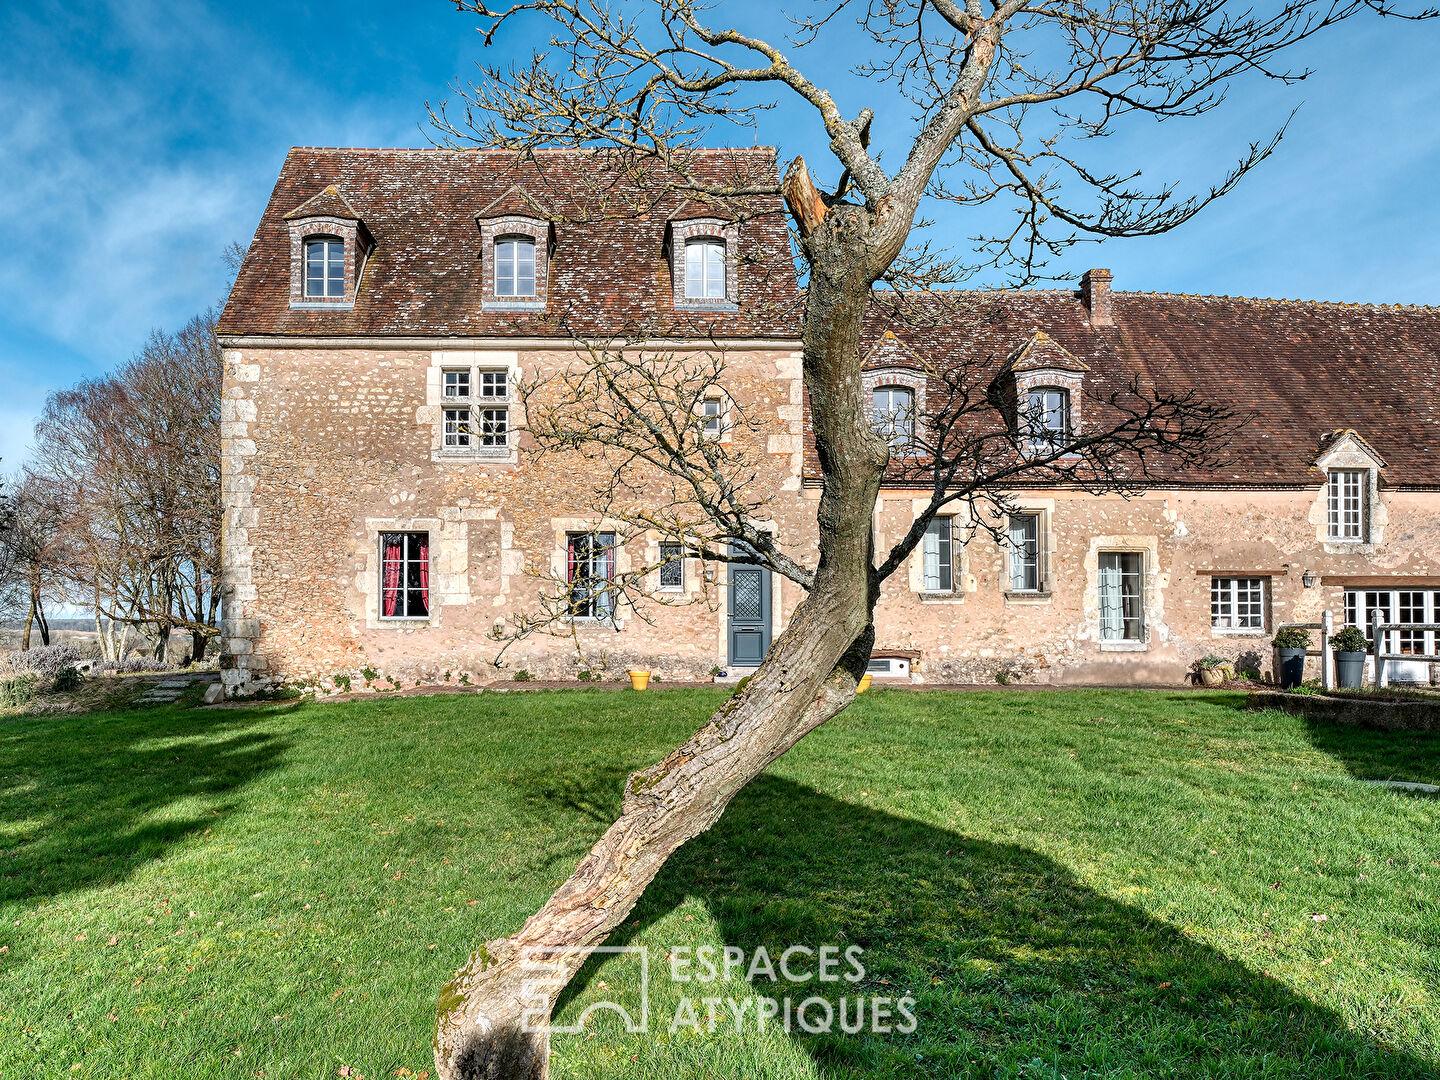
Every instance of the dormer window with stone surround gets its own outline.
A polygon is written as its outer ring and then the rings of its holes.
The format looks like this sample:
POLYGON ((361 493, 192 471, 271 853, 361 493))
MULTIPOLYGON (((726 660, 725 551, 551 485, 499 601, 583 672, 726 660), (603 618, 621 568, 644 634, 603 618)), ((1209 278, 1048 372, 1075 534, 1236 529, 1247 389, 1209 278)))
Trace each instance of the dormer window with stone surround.
POLYGON ((356 211, 337 186, 331 185, 285 215, 290 231, 291 263, 290 308, 303 310, 352 309, 363 281, 365 266, 375 241, 356 211))
POLYGON ((888 442, 893 457, 913 457, 922 454, 925 432, 922 421, 925 416, 927 377, 919 357, 888 329, 863 360, 862 384, 866 396, 873 429, 888 442))
POLYGON ((667 244, 676 310, 697 310, 734 311, 738 308, 737 226, 723 218, 715 216, 716 207, 703 207, 698 204, 670 218, 667 229, 667 244))
POLYGON ((1319 537, 1329 549, 1350 550, 1367 545, 1379 545, 1387 517, 1379 497, 1379 474, 1386 464, 1357 432, 1346 429, 1330 433, 1322 441, 1322 449, 1314 464, 1325 476, 1322 492, 1323 506, 1318 508, 1320 521, 1319 537))
POLYGON ((1053 454, 1071 442, 1082 429, 1083 380, 1088 367, 1042 331, 1036 333, 1010 355, 1004 368, 991 385, 991 393, 1007 416, 1019 449, 1027 455, 1038 456, 1053 454))
POLYGON ((482 289, 482 309, 488 311, 532 312, 545 310, 548 302, 549 261, 553 250, 553 215, 547 206, 519 187, 514 186, 479 212, 476 221, 481 234, 482 289))

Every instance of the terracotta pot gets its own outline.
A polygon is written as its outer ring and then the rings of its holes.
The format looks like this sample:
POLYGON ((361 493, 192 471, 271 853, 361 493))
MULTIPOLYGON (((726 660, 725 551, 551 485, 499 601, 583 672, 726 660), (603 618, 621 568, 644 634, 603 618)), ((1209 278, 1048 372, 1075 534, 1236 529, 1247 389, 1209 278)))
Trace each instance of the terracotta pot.
POLYGON ((631 670, 627 672, 631 681, 632 689, 637 690, 646 690, 651 677, 650 671, 631 670))
POLYGON ((1200 680, 1202 685, 1212 687, 1221 685, 1224 681, 1224 670, 1217 667, 1215 668, 1203 668, 1199 669, 1200 680))
POLYGON ((872 674, 868 672, 862 676, 857 685, 856 690, 857 694, 862 693, 870 688, 872 681, 872 674))

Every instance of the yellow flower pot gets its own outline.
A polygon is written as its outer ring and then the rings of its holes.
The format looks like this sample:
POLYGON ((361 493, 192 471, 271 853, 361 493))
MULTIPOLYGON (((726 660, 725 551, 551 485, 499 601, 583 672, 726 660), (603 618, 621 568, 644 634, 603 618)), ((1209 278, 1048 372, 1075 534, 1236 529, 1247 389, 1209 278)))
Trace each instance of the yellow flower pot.
POLYGON ((868 672, 862 676, 857 685, 856 690, 857 694, 862 693, 870 688, 872 681, 872 674, 868 672))
POLYGON ((637 690, 646 690, 651 677, 650 671, 631 670, 627 672, 631 681, 632 689, 637 690))

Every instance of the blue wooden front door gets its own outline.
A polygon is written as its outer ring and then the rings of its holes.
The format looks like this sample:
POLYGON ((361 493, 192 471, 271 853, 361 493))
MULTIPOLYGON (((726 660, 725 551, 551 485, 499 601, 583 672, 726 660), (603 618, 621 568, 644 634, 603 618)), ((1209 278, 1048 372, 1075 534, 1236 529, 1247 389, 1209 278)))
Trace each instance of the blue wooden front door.
POLYGON ((768 650, 771 637, 771 583, 769 571, 763 568, 731 563, 728 570, 729 594, 728 621, 728 663, 735 666, 758 666, 768 650))

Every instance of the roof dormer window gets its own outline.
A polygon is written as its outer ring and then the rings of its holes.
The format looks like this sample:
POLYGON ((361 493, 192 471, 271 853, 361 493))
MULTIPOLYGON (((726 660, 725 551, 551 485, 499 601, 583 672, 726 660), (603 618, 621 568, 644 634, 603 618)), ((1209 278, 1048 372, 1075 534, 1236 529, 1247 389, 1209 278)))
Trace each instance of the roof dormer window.
POLYGON ((1070 394, 1068 390, 1056 387, 1036 387, 1028 390, 1026 414, 1024 424, 1031 452, 1039 454, 1050 453, 1067 445, 1071 438, 1070 407, 1070 394))
POLYGON ((687 299, 709 299, 724 300, 726 293, 726 245, 723 240, 709 237, 687 240, 685 247, 685 294, 687 299))
POLYGON ((342 238, 331 236, 309 238, 305 242, 305 297, 310 298, 342 298, 345 293, 345 246, 342 238))
POLYGON ((292 310, 352 309, 362 286, 368 258, 375 246, 375 240, 354 208, 335 185, 330 185, 284 216, 289 228, 291 260, 290 303, 292 310))
POLYGON ((477 213, 476 220, 481 236, 481 310, 505 313, 536 313, 546 311, 551 258, 555 248, 554 211, 518 185, 498 196, 477 213))
POLYGON ((738 227, 732 220, 711 216, 719 207, 688 207, 667 223, 666 251, 670 265, 675 307, 680 310, 709 311, 735 311, 738 292, 737 244, 739 238, 738 227))
POLYGON ((536 267, 534 238, 529 236, 509 236, 498 239, 495 243, 495 293, 497 297, 525 298, 530 299, 536 296, 536 267))

